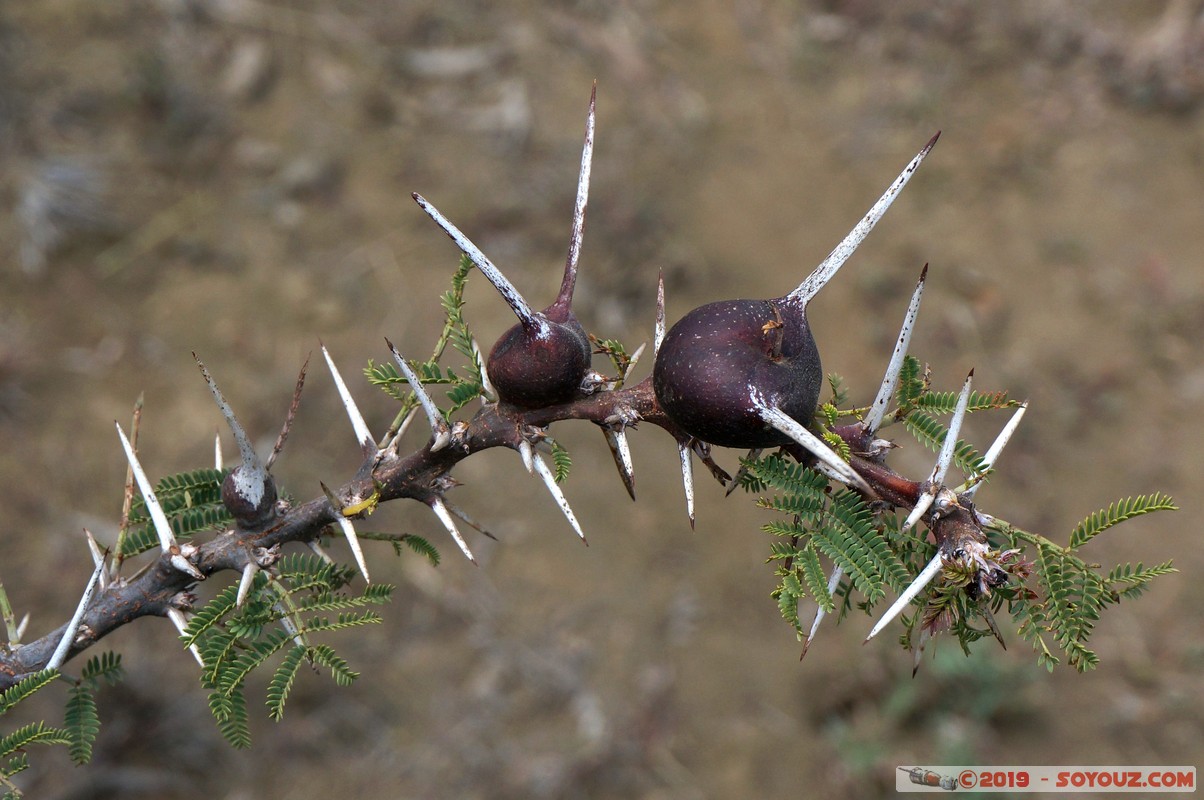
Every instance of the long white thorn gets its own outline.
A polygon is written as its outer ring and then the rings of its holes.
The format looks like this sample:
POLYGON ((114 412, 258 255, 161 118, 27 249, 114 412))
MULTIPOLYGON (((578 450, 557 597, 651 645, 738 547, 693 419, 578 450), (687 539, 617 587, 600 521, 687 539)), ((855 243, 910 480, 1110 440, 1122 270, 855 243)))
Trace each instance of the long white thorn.
POLYGON ((535 470, 542 479, 545 485, 566 518, 583 543, 588 544, 582 529, 565 496, 556 481, 555 476, 546 463, 538 453, 533 453, 533 463, 535 470))
POLYGON ((518 450, 524 466, 529 474, 534 475, 534 452, 533 445, 528 441, 524 439, 518 444, 518 450))
POLYGON ((582 243, 586 208, 588 199, 594 143, 595 125, 596 81, 590 99, 578 184, 575 201, 566 268, 566 275, 575 272, 578 262, 582 243))
POLYGON ((482 251, 428 201, 416 192, 411 195, 419 205, 453 241, 456 245, 494 286, 526 328, 537 330, 546 330, 547 322, 534 312, 532 308, 514 286, 494 264, 484 255, 482 251))
POLYGON ((487 371, 486 360, 476 339, 474 336, 471 340, 473 352, 473 356, 481 377, 483 390, 482 403, 487 403, 495 400, 497 396, 496 391, 492 384, 487 371))
POLYGON ((456 525, 451 513, 442 498, 435 496, 428 501, 428 503, 445 528, 452 537, 467 559, 474 564, 478 563, 456 525))
POLYGON ((483 535, 493 540, 497 541, 497 537, 460 508, 444 499, 444 504, 451 513, 451 514, 483 535))
MULTIPOLYGON (((181 635, 185 635, 187 622, 187 618, 183 612, 175 608, 169 608, 166 613, 168 617, 181 635)), ((199 665, 203 668, 204 664, 198 645, 193 644, 188 647, 190 651, 199 665)))
POLYGON ((639 361, 646 349, 647 343, 643 342, 630 356, 627 365, 624 377, 628 376, 639 361))
POLYGON ((80 601, 57 646, 46 666, 47 669, 57 669, 64 663, 72 643, 79 630, 84 615, 91 600, 104 568, 103 560, 95 566, 95 567, 85 588, 80 601))
POLYGON ((931 478, 932 484, 937 487, 942 484, 952 463, 961 427, 966 416, 967 408, 971 392, 972 381, 974 373, 972 369, 966 378, 953 413, 946 436, 931 478))
POLYGON ((363 448, 376 450, 375 443, 367 424, 326 347, 322 344, 321 349, 349 418, 358 441, 363 448))
POLYGON ((236 600, 236 607, 241 608, 245 602, 248 596, 254 581, 255 576, 259 569, 257 565, 250 561, 244 566, 241 577, 236 600))
MULTIPOLYGON (((803 646, 803 650, 800 659, 805 656, 815 636, 822 621, 825 617, 827 613, 823 606, 818 606, 810 629, 803 646)), ((835 566, 827 584, 827 589, 830 596, 834 593, 840 581, 844 575, 843 569, 839 566, 835 566)))
POLYGON ((215 433, 214 448, 214 457, 215 469, 220 472, 224 469, 224 460, 222 450, 220 431, 219 433, 215 433))
POLYGON ((688 516, 692 530, 695 526, 695 498, 692 459, 692 449, 688 441, 678 441, 679 456, 688 516))
MULTIPOLYGON (((84 528, 85 537, 95 566, 103 566, 105 563, 105 555, 92 533, 89 529, 84 528)), ((101 589, 106 587, 108 582, 106 572, 102 572, 98 582, 101 589)))
POLYGON ((436 406, 429 394, 412 368, 391 342, 385 339, 397 364, 402 373, 406 378, 427 415, 434 436, 434 440, 430 447, 431 453, 440 450, 450 442, 450 428, 440 409, 436 406))
POLYGON ((231 407, 218 387, 204 364, 194 351, 193 355, 214 398, 223 416, 227 421, 232 431, 239 449, 244 467, 247 471, 265 472, 264 468, 253 448, 251 441, 246 432, 238 421, 231 407))
POLYGON ((941 553, 939 551, 924 569, 919 573, 915 579, 891 606, 866 637, 865 642, 874 637, 905 609, 908 605, 941 571, 943 564, 941 553))
POLYGON ((347 541, 359 569, 366 583, 371 583, 371 581, 363 552, 357 535, 351 520, 343 516, 340 511, 338 518, 338 523, 347 541))
POLYGON ((160 540, 162 552, 167 553, 176 545, 174 533, 154 493, 153 488, 136 455, 134 449, 119 423, 115 423, 120 438, 132 471, 137 482, 149 514, 160 540))
POLYGON ((939 131, 908 165, 894 182, 850 232, 798 287, 786 297, 792 302, 804 307, 826 285, 871 231, 910 179, 936 142, 939 135, 939 131))
POLYGON ((859 490, 872 497, 876 496, 869 484, 845 461, 821 439, 809 431, 800 423, 779 409, 768 404, 760 393, 754 390, 752 396, 754 407, 765 422, 801 445, 817 458, 819 468, 827 474, 843 483, 859 490))
POLYGON ((625 487, 631 499, 635 501, 635 481, 629 444, 625 429, 620 422, 617 426, 604 426, 603 430, 609 447, 625 487))
POLYGON ((311 540, 306 543, 307 547, 325 563, 327 564, 331 564, 335 563, 333 559, 325 550, 317 540, 311 540))
POLYGON ((663 269, 659 272, 658 279, 657 300, 655 324, 653 348, 654 359, 658 353, 666 333, 665 291, 664 282, 663 269))
POLYGON ((872 435, 877 432, 882 423, 887 409, 894 395, 917 317, 929 265, 925 264, 909 304, 896 345, 877 395, 868 413, 861 424, 864 431, 872 435))
POLYGON ((935 494, 929 491, 926 491, 921 493, 915 505, 900 529, 900 533, 908 531, 912 526, 916 524, 932 505, 935 499, 935 494))
POLYGON ((982 483, 987 471, 991 470, 1017 428, 1027 409, 1027 402, 1021 404, 1015 413, 1001 431, 983 458, 983 463, 986 469, 981 475, 977 476, 977 480, 973 480, 964 493, 971 500, 982 483))

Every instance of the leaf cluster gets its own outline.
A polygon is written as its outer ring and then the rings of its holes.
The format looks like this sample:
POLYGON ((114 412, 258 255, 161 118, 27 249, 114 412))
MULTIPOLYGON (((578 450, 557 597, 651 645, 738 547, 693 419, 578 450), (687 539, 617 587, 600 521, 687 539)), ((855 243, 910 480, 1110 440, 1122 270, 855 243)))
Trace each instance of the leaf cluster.
POLYGON ((329 563, 311 554, 289 554, 271 572, 257 572, 243 606, 237 606, 238 584, 229 586, 194 614, 181 637, 185 646, 197 647, 203 663, 201 683, 209 692, 209 706, 224 737, 237 749, 250 746, 249 716, 245 691, 248 678, 261 669, 270 671, 266 702, 270 718, 279 721, 301 665, 308 663, 316 669, 325 668, 338 685, 347 685, 358 676, 330 645, 315 641, 315 636, 381 622, 380 616, 370 607, 389 602, 394 587, 386 584, 369 584, 360 595, 345 591, 354 573, 345 566, 329 563), (285 656, 277 661, 273 658, 283 651, 285 656))
MULTIPOLYGON (((914 602, 914 612, 904 618, 903 646, 917 650, 936 633, 948 631, 968 654, 971 643, 988 636, 1002 639, 993 615, 1005 611, 1016 623, 1019 635, 1034 646, 1040 664, 1050 669, 1063 661, 1081 671, 1095 667, 1100 659, 1086 644, 1104 608, 1141 595, 1154 578, 1176 571, 1170 561, 1153 566, 1122 564, 1106 572, 1078 552, 1105 530, 1144 514, 1176 508, 1169 495, 1155 493, 1124 499, 1090 515, 1074 528, 1065 547, 999 520, 986 530, 990 548, 988 557, 1010 576, 1004 585, 983 587, 978 572, 948 561, 941 575, 914 602)), ((893 509, 867 502, 854 491, 832 489, 826 476, 774 454, 742 460, 739 482, 746 491, 762 494, 757 505, 785 516, 762 526, 773 538, 768 561, 775 563, 777 584, 772 593, 784 618, 802 639, 799 602, 809 596, 823 612, 839 611, 839 620, 854 606, 868 612, 881 602, 900 593, 935 555, 936 547, 914 531, 900 535, 900 515, 893 509)), ((891 417, 926 448, 939 451, 949 431, 939 416, 951 414, 957 405, 957 393, 931 390, 929 372, 910 355, 903 365, 891 417)), ((821 434, 844 459, 850 458, 843 441, 823 426, 834 426, 839 418, 860 415, 861 409, 837 407, 849 397, 840 376, 829 376, 834 401, 822 405, 815 415, 821 434)), ((959 440, 953 458, 972 485, 990 472, 975 447, 959 440)), ((972 392, 967 403, 969 413, 1019 406, 1003 392, 972 392)))

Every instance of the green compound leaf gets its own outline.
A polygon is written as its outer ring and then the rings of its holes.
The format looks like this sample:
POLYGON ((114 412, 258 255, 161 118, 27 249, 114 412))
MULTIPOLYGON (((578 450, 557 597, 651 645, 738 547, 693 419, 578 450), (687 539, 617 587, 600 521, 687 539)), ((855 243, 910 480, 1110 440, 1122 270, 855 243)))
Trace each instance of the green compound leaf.
POLYGON ((1178 510, 1173 500, 1169 495, 1156 492, 1150 495, 1140 495, 1115 502, 1105 509, 1095 512, 1077 525, 1071 536, 1070 545, 1071 549, 1077 549, 1105 530, 1131 518, 1162 510, 1178 510))

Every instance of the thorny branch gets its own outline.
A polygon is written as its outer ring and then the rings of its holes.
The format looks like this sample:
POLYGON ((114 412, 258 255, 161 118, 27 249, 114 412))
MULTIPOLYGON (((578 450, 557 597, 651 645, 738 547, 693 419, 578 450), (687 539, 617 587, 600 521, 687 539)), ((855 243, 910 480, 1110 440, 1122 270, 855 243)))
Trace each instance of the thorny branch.
MULTIPOLYGON (((454 430, 449 444, 432 452, 435 439, 408 455, 400 455, 391 445, 368 455, 355 475, 332 493, 348 505, 377 494, 379 503, 408 497, 426 503, 443 495, 446 475, 461 461, 478 452, 499 446, 519 450, 539 437, 551 423, 564 420, 587 420, 605 426, 621 420, 629 427, 641 421, 662 427, 680 442, 687 439, 659 408, 649 378, 634 386, 597 393, 572 402, 534 410, 518 410, 495 402, 482 407, 470 421, 454 430)), ((88 649, 108 634, 142 617, 167 616, 170 610, 188 610, 195 600, 196 577, 172 563, 181 553, 162 552, 155 563, 131 579, 118 578, 95 592, 66 654, 69 659, 88 649)), ((315 541, 339 521, 340 513, 324 495, 296 506, 279 499, 268 523, 250 528, 235 527, 188 551, 187 560, 205 579, 225 570, 243 572, 249 564, 263 565, 264 553, 278 553, 282 545, 315 541)), ((852 448, 851 465, 877 494, 876 498, 896 507, 913 508, 924 487, 894 472, 879 459, 857 454, 870 450, 858 424, 836 429, 852 448)), ((46 666, 68 627, 66 623, 32 642, 0 650, 0 690, 10 687, 26 675, 46 666)), ((931 521, 937 541, 985 537, 971 509, 962 509, 931 521)), ((791 453, 806 464, 814 459, 799 446, 791 453)))

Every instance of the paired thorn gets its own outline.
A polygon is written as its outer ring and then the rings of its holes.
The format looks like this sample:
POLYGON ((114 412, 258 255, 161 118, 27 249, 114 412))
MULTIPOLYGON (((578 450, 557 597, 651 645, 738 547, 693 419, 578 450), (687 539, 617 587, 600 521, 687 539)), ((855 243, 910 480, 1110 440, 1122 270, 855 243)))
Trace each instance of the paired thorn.
POLYGON ((391 341, 386 338, 386 342, 397 364, 403 375, 407 380, 427 415, 433 433, 434 439, 430 447, 430 452, 436 452, 449 444, 451 440, 450 428, 440 409, 436 406, 417 375, 407 361, 398 351, 391 341))
POLYGON ((444 498, 443 502, 451 514, 478 532, 490 539, 498 542, 498 537, 478 523, 469 515, 461 509, 444 498))
POLYGON ((519 319, 524 328, 542 333, 546 331, 548 323, 541 315, 537 314, 514 286, 492 262, 484 255, 482 251, 428 201, 416 192, 411 195, 419 205, 453 241, 460 250, 466 255, 497 290, 519 319))
POLYGON ((439 519, 467 559, 475 565, 478 563, 455 523, 451 512, 442 497, 435 495, 429 499, 427 503, 439 519))
MULTIPOLYGON (((105 552, 101 549, 92 532, 88 528, 83 529, 94 566, 103 567, 105 563, 106 556, 105 552)), ((99 585, 101 589, 106 588, 108 581, 106 571, 102 571, 99 580, 99 585)))
POLYGON ((147 509, 159 538, 162 552, 166 553, 171 552, 176 545, 175 537, 171 527, 154 492, 149 480, 138 459, 133 447, 119 423, 114 422, 127 457, 129 464, 142 495, 147 509))
POLYGON ((983 458, 984 471, 969 482, 963 493, 968 499, 972 499, 988 473, 992 470, 995 463, 1017 428, 1027 409, 1027 402, 1023 402, 998 435, 983 458))
POLYGON ((83 617, 92 598, 104 568, 103 558, 95 567, 85 588, 80 601, 57 646, 46 666, 47 669, 58 669, 65 661, 71 646, 79 630, 83 617))
POLYGON ((482 404, 491 402, 497 398, 497 393, 489 377, 486 364, 486 359, 475 337, 471 337, 471 341, 474 359, 480 374, 482 385, 482 404))
POLYGON ((797 288, 788 295, 787 300, 803 307, 826 285, 868 235, 890 206, 935 144, 939 136, 939 131, 912 160, 894 182, 850 232, 797 288))
MULTIPOLYGON (((187 618, 181 610, 174 608, 168 608, 166 612, 168 617, 177 629, 181 636, 186 635, 187 618)), ((194 643, 188 647, 190 651, 199 665, 203 668, 204 664, 198 645, 194 643)))
POLYGON ((677 442, 688 516, 692 531, 695 528, 695 499, 692 460, 692 450, 689 440, 681 440, 677 442))
POLYGON ((596 80, 592 89, 587 118, 586 129, 572 222, 569 247, 563 281, 555 304, 566 309, 570 306, 576 281, 577 269, 583 237, 586 207, 588 202, 595 129, 596 80))
POLYGON ((939 549, 935 556, 896 600, 878 622, 874 626, 864 641, 867 642, 879 633, 910 604, 910 603, 941 571, 943 567, 943 559, 939 549))
POLYGON ((186 545, 178 548, 170 556, 169 560, 172 566, 177 570, 187 575, 196 581, 201 581, 206 579, 205 574, 199 571, 189 558, 197 553, 197 548, 193 545, 186 545))
POLYGON ((970 370, 960 394, 944 441, 936 463, 931 474, 927 490, 921 494, 911 512, 900 529, 901 533, 908 530, 919 521, 936 500, 943 487, 943 483, 953 461, 960 430, 966 416, 974 370, 970 370))
POLYGON ((224 467, 224 459, 222 449, 220 431, 215 433, 214 456, 215 469, 219 472, 223 471, 224 467))
POLYGON ((557 483, 553 472, 538 453, 533 453, 533 466, 569 523, 584 544, 588 545, 585 535, 564 494, 557 483))
POLYGON ((525 468, 529 474, 534 475, 534 451, 532 443, 524 438, 519 444, 517 448, 525 468))
POLYGON ((347 541, 359 569, 366 583, 371 583, 364 555, 358 537, 351 521, 344 513, 344 506, 334 494, 324 483, 320 482, 320 486, 336 514, 336 520, 347 541))
MULTIPOLYGON (((825 617, 827 613, 821 604, 817 609, 810 629, 803 646, 802 652, 800 656, 800 661, 806 655, 822 621, 825 617)), ((834 568, 827 585, 828 595, 832 596, 844 575, 843 569, 837 565, 834 568)))
POLYGON ((266 471, 255 452, 249 436, 238 421, 231 407, 218 387, 204 364, 193 351, 194 358, 223 416, 227 421, 232 431, 240 451, 244 468, 248 471, 265 473, 266 471))
POLYGON ((323 343, 321 349, 339 394, 351 423, 358 442, 365 453, 372 453, 376 452, 375 442, 365 420, 326 347, 323 343))
POLYGON ((276 460, 279 456, 287 439, 299 408, 302 393, 309 365, 309 357, 308 354, 299 372, 288 411, 280 432, 265 465, 266 470, 270 471, 276 460))
POLYGON ((241 608, 245 602, 248 596, 259 568, 254 562, 248 562, 244 567, 242 572, 236 600, 236 608, 241 608))
POLYGON ((754 407, 765 422, 802 446, 817 459, 816 469, 845 484, 861 491, 871 498, 876 497, 874 491, 862 477, 821 439, 800 423, 776 407, 768 404, 763 396, 754 389, 752 393, 752 400, 754 407))
POLYGON ((316 539, 305 542, 307 547, 325 563, 328 564, 335 564, 334 559, 330 556, 316 539))
POLYGON ((604 425, 603 430, 610 450, 625 487, 632 500, 636 500, 635 489, 635 481, 630 448, 624 424, 620 422, 614 425, 604 425))
POLYGON ((877 432, 882 423, 888 406, 894 395, 915 324, 926 279, 929 264, 925 264, 909 304, 897 342, 878 393, 868 413, 861 424, 864 431, 871 435, 877 432))

